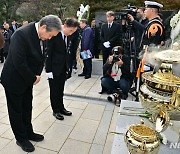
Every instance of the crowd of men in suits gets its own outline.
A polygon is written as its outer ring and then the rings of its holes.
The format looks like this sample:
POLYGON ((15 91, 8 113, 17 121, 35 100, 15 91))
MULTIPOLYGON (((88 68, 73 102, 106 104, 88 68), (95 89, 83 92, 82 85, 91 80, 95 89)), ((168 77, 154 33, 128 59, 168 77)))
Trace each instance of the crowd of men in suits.
MULTIPOLYGON (((52 75, 55 75, 53 81, 55 80, 56 76, 56 70, 61 71, 56 68, 61 66, 58 62, 62 62, 58 56, 53 56, 57 58, 56 62, 53 60, 54 67, 51 66, 50 68, 46 66, 47 70, 51 70, 48 75, 50 76, 49 79, 50 89, 58 88, 55 91, 59 88, 61 89, 61 100, 63 95, 64 82, 68 79, 71 77, 72 71, 77 72, 77 66, 76 55, 78 47, 79 45, 80 49, 80 57, 82 58, 84 66, 82 73, 77 76, 82 76, 86 79, 91 78, 92 68, 92 58, 99 58, 100 51, 102 51, 103 65, 105 65, 108 61, 110 56, 114 55, 113 50, 114 47, 119 47, 118 49, 123 50, 123 57, 128 56, 129 60, 126 58, 126 64, 128 64, 126 71, 120 71, 130 75, 128 75, 128 81, 132 73, 132 69, 130 72, 130 63, 129 61, 132 55, 132 51, 135 51, 136 63, 133 71, 136 72, 138 67, 141 62, 145 45, 155 44, 156 45, 164 45, 164 26, 162 23, 162 18, 160 13, 159 15, 159 9, 162 8, 162 5, 158 3, 149 1, 145 1, 146 8, 140 7, 136 9, 136 16, 129 14, 127 15, 127 19, 122 19, 120 24, 115 21, 115 13, 111 11, 106 12, 106 17, 107 23, 102 25, 101 29, 97 28, 95 18, 91 22, 91 26, 88 25, 88 21, 86 19, 82 19, 79 24, 74 31, 66 36, 64 40, 65 44, 66 44, 65 49, 69 54, 68 59, 66 56, 66 62, 62 65, 62 67, 66 64, 66 73, 62 75, 64 80, 60 81, 64 81, 61 83, 62 87, 56 87, 52 88, 52 83, 51 81, 52 75), (131 48, 126 49, 128 45, 124 43, 122 37, 126 35, 127 31, 130 36, 128 43, 131 44, 131 48), (131 27, 131 31, 129 31, 129 27, 131 27)), ((4 37, 4 44, 0 51, 1 63, 5 62, 4 61, 4 57, 6 59, 8 54, 10 45, 11 43, 10 39, 12 35, 19 27, 28 25, 28 21, 23 21, 23 25, 19 25, 13 20, 10 27, 6 21, 0 28, 0 32, 4 37)), ((43 41, 41 46, 46 50, 44 54, 46 58, 46 62, 47 64, 50 60, 52 64, 51 54, 56 52, 49 52, 49 50, 56 51, 55 47, 51 42, 55 42, 55 37, 53 37, 52 41, 43 41)), ((109 94, 113 93, 114 89, 119 86, 110 86, 111 88, 103 86, 108 84, 102 84, 102 91, 100 93, 106 92, 109 94)), ((125 99, 127 98, 128 94, 127 94, 131 86, 132 81, 129 82, 129 88, 125 87, 125 99)), ((103 77, 107 77, 107 73, 106 69, 103 69, 103 77)), ((152 69, 149 64, 145 64, 147 68, 152 69)), ((64 21, 65 25, 62 29, 66 29, 66 21, 64 21)), ((119 65, 119 69, 124 67, 122 63, 120 67, 119 65)), ((53 92, 50 94, 55 95, 55 93, 53 92)), ((53 99, 54 95, 50 98, 53 99)), ((64 119, 62 117, 58 119, 64 119)), ((58 72, 58 76, 60 76, 58 72)), ((124 76, 123 74, 120 76, 124 76)))

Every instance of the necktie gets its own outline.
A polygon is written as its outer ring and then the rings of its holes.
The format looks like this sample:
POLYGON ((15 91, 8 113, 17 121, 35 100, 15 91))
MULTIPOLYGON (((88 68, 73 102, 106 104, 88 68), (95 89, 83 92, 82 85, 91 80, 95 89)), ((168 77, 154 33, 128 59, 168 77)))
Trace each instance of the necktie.
POLYGON ((66 50, 67 48, 66 36, 64 34, 64 43, 66 50))
POLYGON ((66 36, 64 34, 64 42, 66 55, 65 58, 66 56, 66 73, 69 74, 69 53, 67 45, 66 36))
POLYGON ((110 29, 111 28, 111 24, 108 24, 108 28, 110 29))

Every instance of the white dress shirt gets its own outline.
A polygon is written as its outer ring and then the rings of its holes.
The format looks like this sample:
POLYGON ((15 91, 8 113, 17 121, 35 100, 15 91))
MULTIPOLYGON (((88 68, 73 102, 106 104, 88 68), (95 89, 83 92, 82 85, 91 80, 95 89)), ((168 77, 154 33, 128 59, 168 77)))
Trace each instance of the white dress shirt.
MULTIPOLYGON (((39 22, 37 22, 36 24, 35 22, 35 27, 39 38, 40 40, 39 33, 39 27, 38 29, 39 22)), ((43 54, 43 43, 41 39, 40 41, 40 45, 42 54, 43 54)))
POLYGON ((64 35, 63 31, 61 31, 62 37, 64 41, 64 36, 65 38, 65 43, 67 49, 67 36, 64 35))
POLYGON ((113 22, 109 23, 108 24, 108 28, 111 28, 112 26, 113 22))

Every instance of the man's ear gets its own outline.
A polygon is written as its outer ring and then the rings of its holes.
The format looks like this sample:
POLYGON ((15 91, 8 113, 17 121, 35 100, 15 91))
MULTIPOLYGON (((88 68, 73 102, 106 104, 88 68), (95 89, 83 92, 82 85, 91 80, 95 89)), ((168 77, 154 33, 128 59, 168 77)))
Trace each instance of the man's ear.
POLYGON ((63 25, 64 27, 65 28, 69 27, 65 24, 63 25))
POLYGON ((47 26, 48 25, 42 25, 41 28, 45 30, 46 30, 47 26))

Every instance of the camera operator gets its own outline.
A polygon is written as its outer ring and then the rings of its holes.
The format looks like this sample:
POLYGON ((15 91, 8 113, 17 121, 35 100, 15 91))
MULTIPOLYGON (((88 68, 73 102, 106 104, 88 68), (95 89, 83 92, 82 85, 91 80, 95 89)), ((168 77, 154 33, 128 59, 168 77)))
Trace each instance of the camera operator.
POLYGON ((137 55, 140 51, 140 44, 143 32, 145 28, 148 23, 148 19, 146 18, 144 14, 145 8, 141 7, 137 9, 136 17, 135 18, 130 14, 128 14, 128 18, 129 20, 132 24, 133 31, 134 33, 134 37, 130 39, 133 41, 134 41, 136 49, 137 55))
POLYGON ((124 54, 124 50, 121 46, 117 46, 112 49, 113 53, 113 55, 109 56, 106 63, 105 63, 103 67, 103 71, 107 73, 103 75, 105 76, 101 79, 101 86, 105 88, 112 93, 114 93, 118 87, 119 88, 122 90, 122 99, 126 99, 128 97, 128 93, 132 83, 132 75, 130 72, 130 62, 129 58, 125 55, 124 54))

